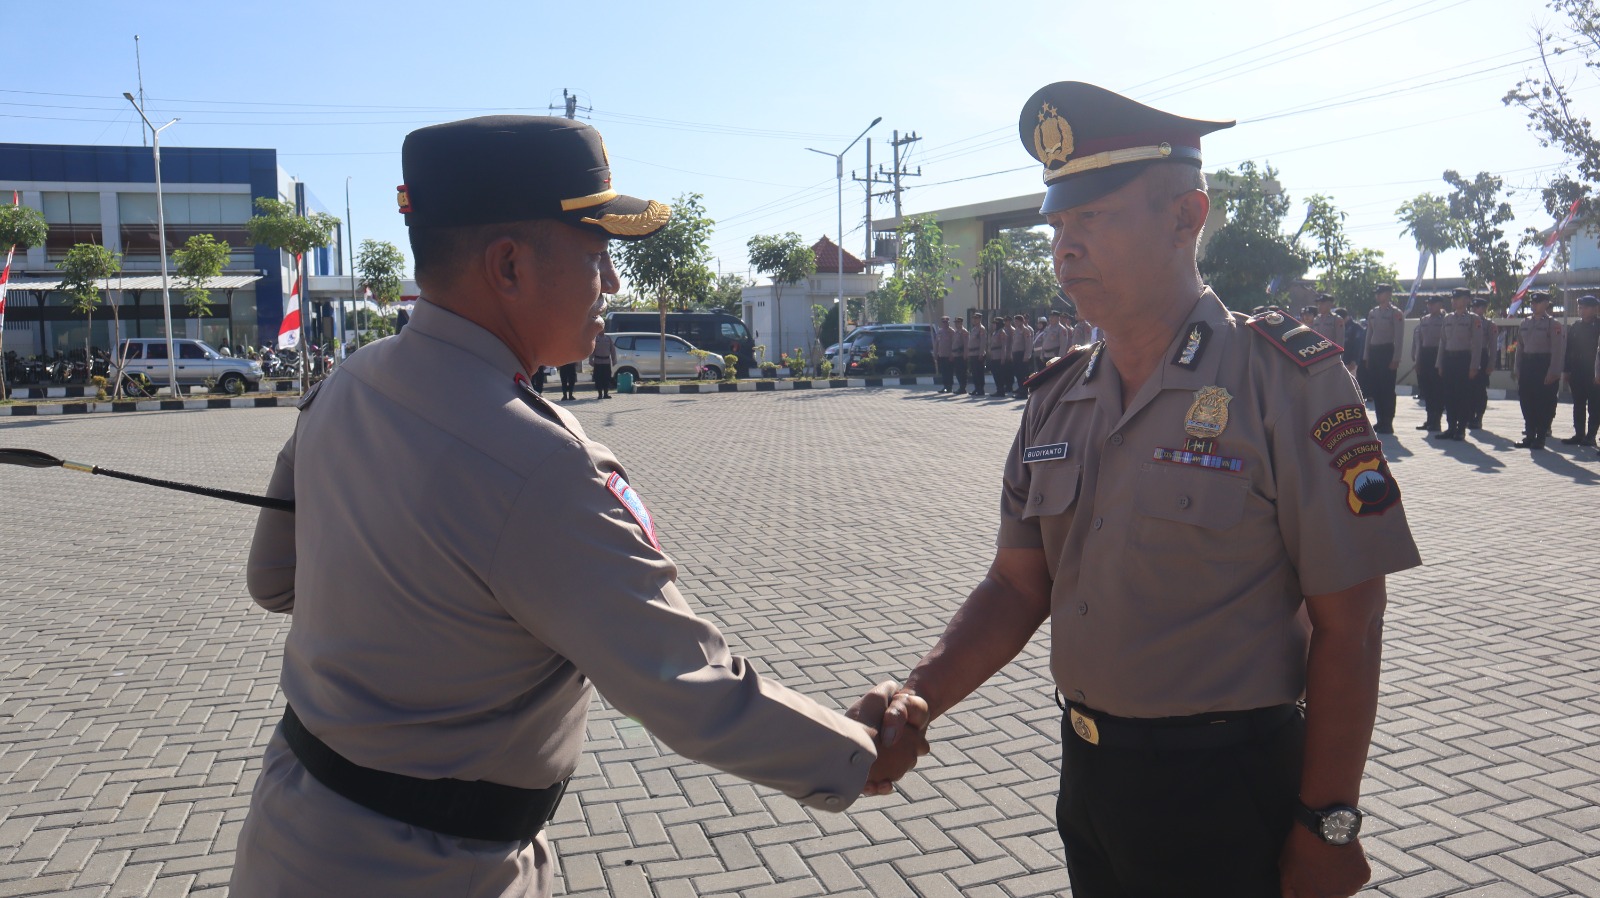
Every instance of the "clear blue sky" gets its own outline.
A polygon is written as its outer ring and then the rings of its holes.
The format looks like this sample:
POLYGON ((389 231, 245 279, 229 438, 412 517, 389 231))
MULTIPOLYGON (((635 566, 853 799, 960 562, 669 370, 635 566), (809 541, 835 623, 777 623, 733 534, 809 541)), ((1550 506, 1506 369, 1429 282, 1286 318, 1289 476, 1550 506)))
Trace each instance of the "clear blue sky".
MULTIPOLYGON (((744 243, 753 234, 798 230, 808 241, 837 232, 833 162, 804 148, 838 151, 877 115, 873 161, 885 160, 892 129, 922 134, 908 161, 923 170, 904 198, 909 213, 1038 191, 1040 180, 1014 131, 1021 103, 1039 86, 1055 80, 1089 80, 1183 115, 1241 119, 1241 126, 1206 139, 1208 170, 1250 159, 1271 161, 1297 204, 1313 192, 1327 193, 1346 211, 1353 240, 1379 250, 1410 279, 1418 256, 1393 219, 1396 205, 1421 191, 1447 192, 1439 176, 1446 168, 1504 173, 1519 217, 1513 229, 1549 226, 1535 189, 1559 168, 1560 154, 1538 146, 1519 112, 1499 103, 1533 58, 1533 25, 1553 17, 1540 0, 1231 0, 1205 5, 1166 0, 1129 4, 1042 3, 728 3, 326 2, 6 2, 0 6, 7 51, 0 55, 0 141, 138 145, 137 118, 119 94, 136 86, 133 34, 139 34, 151 117, 183 119, 163 134, 165 145, 273 147, 330 210, 343 217, 348 175, 355 237, 390 240, 409 252, 394 199, 402 137, 421 125, 493 111, 543 112, 569 87, 579 92, 611 149, 615 185, 624 192, 663 200, 699 191, 718 226, 712 246, 724 271, 746 270, 744 243), (1265 116, 1346 101, 1358 101, 1262 121, 1265 116)), ((845 181, 845 247, 862 250, 863 188, 845 181)), ((1579 101, 1593 105, 1598 78, 1585 74, 1579 101)), ((863 145, 846 159, 847 172, 864 168, 863 145)), ((1449 254, 1439 274, 1458 273, 1449 254)))

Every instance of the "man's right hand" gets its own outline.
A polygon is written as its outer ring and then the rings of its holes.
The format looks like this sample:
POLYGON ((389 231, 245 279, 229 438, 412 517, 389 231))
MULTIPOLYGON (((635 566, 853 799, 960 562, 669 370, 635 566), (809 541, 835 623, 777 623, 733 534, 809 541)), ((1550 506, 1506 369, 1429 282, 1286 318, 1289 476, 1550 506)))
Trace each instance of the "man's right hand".
POLYGON ((928 705, 923 699, 908 691, 900 690, 894 681, 886 681, 873 688, 846 712, 846 716, 874 730, 878 756, 869 773, 861 794, 870 796, 885 795, 893 793, 893 785, 916 765, 919 758, 930 751, 925 732, 930 719, 928 705))

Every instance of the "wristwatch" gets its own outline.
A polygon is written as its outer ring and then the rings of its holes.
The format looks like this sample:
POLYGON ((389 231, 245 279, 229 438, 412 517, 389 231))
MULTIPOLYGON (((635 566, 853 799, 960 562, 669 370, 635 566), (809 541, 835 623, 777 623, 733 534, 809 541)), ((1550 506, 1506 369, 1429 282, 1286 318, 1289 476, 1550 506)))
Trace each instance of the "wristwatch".
POLYGON ((1295 805, 1295 819, 1326 844, 1338 846, 1346 845, 1355 840, 1360 831, 1364 815, 1356 808, 1346 805, 1332 805, 1314 811, 1297 798, 1295 805))

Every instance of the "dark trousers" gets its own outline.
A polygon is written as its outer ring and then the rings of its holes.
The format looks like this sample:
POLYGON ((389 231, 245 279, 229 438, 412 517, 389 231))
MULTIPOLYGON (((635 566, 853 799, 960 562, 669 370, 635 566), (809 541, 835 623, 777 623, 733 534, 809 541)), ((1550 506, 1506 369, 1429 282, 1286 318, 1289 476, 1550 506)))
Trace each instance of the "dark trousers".
POLYGON ((952 390, 955 375, 952 357, 942 356, 935 359, 943 390, 947 392, 952 390))
POLYGON ((1574 433, 1591 441, 1595 439, 1597 432, 1600 428, 1600 388, 1595 385, 1591 372, 1586 370, 1571 375, 1569 384, 1573 401, 1573 411, 1574 433))
POLYGON ((1519 354, 1517 364, 1519 405, 1524 419, 1524 434, 1531 436, 1549 436, 1552 428, 1557 407, 1559 383, 1546 385, 1545 381, 1550 365, 1550 354, 1519 354))
POLYGON ((1396 409, 1396 371, 1390 368, 1395 348, 1393 344, 1381 345, 1371 344, 1367 348, 1368 357, 1366 362, 1369 396, 1374 400, 1376 423, 1382 427, 1392 427, 1396 409))
POLYGON ((968 388, 968 376, 969 368, 965 355, 953 357, 949 360, 954 373, 958 392, 966 392, 968 388))
POLYGON ((577 362, 558 367, 563 398, 574 398, 577 379, 577 362))
POLYGON ((1475 424, 1480 425, 1487 408, 1488 396, 1488 387, 1490 376, 1490 350, 1485 350, 1480 360, 1480 378, 1473 382, 1473 391, 1470 410, 1471 421, 1475 424))
POLYGON ((992 375, 994 383, 994 391, 996 395, 1002 394, 1006 391, 1005 378, 1006 363, 1005 356, 990 356, 987 365, 992 375))
POLYGON ((599 396, 603 397, 608 395, 612 385, 612 366, 608 364, 592 364, 592 378, 599 396))
POLYGON ((1443 351, 1440 360, 1441 383, 1445 401, 1445 411, 1450 431, 1463 431, 1470 422, 1470 414, 1475 402, 1475 385, 1469 378, 1471 363, 1471 350, 1443 351))
POLYGON ((971 356, 967 358, 970 379, 972 384, 972 394, 978 396, 984 395, 985 391, 984 356, 971 356))
POLYGON ((1027 379, 1028 375, 1024 353, 1018 350, 1010 355, 1010 375, 1013 382, 1012 387, 1013 391, 1019 396, 1025 395, 1023 388, 1023 381, 1027 379))
POLYGON ((1292 807, 1298 793, 1305 721, 1297 714, 1278 729, 1240 744, 1205 750, 1168 750, 1117 748, 1088 744, 1063 721, 1063 760, 1057 817, 1074 898, 1280 898, 1278 859, 1292 821, 1292 807))
POLYGON ((1444 406, 1442 392, 1437 370, 1437 347, 1421 347, 1419 351, 1416 368, 1418 388, 1423 400, 1426 417, 1426 423, 1436 430, 1440 422, 1444 406))
POLYGON ((542 395, 547 384, 547 374, 544 366, 538 366, 534 374, 532 380, 533 389, 538 393, 542 395))

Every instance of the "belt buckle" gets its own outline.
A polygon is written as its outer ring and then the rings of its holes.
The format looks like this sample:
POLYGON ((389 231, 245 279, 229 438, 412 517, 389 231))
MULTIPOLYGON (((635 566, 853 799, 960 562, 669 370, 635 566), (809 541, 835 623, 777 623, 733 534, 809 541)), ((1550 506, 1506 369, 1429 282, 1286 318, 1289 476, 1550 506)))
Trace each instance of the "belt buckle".
POLYGON ((1075 707, 1069 710, 1069 718, 1074 732, 1086 742, 1092 745, 1099 745, 1100 737, 1097 726, 1093 718, 1079 712, 1075 707))

